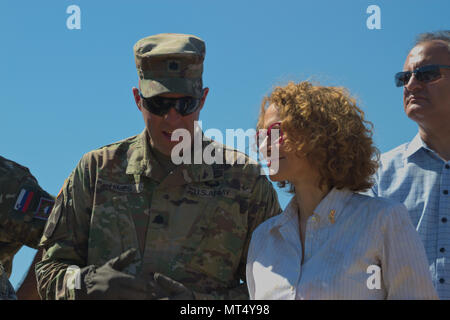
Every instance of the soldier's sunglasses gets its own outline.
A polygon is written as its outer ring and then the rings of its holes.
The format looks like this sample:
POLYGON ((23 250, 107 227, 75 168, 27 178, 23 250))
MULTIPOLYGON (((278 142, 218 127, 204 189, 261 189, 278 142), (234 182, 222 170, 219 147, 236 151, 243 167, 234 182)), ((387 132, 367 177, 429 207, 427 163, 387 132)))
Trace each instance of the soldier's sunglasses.
POLYGON ((149 98, 144 98, 140 92, 139 94, 143 102, 143 106, 150 112, 154 114, 159 116, 163 116, 167 114, 171 108, 174 108, 180 115, 185 116, 193 113, 198 110, 201 104, 201 100, 193 97, 169 98, 166 97, 156 96, 149 98))
POLYGON ((440 68, 450 68, 450 66, 446 65, 440 65, 436 64, 434 65, 428 65, 417 68, 412 71, 407 71, 399 72, 395 74, 395 83, 397 87, 403 86, 409 83, 412 74, 414 74, 415 78, 419 81, 427 83, 439 79, 441 76, 440 68))

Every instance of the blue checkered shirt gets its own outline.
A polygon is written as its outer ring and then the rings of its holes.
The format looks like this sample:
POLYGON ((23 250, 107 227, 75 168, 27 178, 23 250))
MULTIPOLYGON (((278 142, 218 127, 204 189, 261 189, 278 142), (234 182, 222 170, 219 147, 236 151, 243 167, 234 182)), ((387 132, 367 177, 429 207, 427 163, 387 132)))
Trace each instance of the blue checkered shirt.
POLYGON ((380 167, 376 175, 376 183, 369 194, 390 198, 403 203, 407 208, 413 224, 418 232, 423 242, 429 263, 433 283, 441 299, 450 299, 450 176, 450 161, 446 162, 442 159, 422 141, 418 133, 413 140, 381 155, 380 167))

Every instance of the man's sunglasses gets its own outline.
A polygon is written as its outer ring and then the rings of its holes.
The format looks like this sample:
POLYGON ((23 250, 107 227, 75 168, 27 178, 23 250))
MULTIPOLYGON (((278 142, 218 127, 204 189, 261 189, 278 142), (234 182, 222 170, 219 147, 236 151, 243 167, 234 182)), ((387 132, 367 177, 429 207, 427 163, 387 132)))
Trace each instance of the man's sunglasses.
POLYGON ((419 81, 427 83, 436 80, 440 78, 441 76, 440 68, 450 68, 450 66, 446 65, 428 65, 417 68, 412 71, 407 71, 399 72, 395 74, 395 83, 398 88, 407 84, 408 84, 411 77, 414 72, 415 78, 419 81))
POLYGON ((149 98, 144 98, 140 92, 139 94, 143 101, 143 106, 150 112, 154 114, 159 116, 163 116, 167 114, 171 108, 174 108, 180 115, 185 116, 190 114, 198 110, 201 104, 201 100, 193 97, 169 98, 166 97, 156 96, 149 98))

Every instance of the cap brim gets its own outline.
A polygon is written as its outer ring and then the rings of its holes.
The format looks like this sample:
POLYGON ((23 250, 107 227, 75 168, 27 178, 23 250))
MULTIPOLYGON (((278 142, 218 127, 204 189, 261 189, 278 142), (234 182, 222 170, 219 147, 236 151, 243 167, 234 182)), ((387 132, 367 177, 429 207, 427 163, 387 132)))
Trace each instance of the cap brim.
POLYGON ((202 79, 200 78, 195 79, 171 78, 167 78, 163 79, 140 79, 140 87, 141 93, 144 98, 150 98, 154 96, 166 93, 176 93, 194 97, 197 98, 202 98, 202 79))

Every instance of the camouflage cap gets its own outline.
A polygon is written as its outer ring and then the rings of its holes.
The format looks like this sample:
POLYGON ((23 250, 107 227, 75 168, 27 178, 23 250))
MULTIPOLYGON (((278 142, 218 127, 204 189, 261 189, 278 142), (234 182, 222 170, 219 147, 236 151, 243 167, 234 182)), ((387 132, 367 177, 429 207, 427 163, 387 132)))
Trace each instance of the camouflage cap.
POLYGON ((141 94, 147 98, 165 93, 178 93, 200 98, 202 95, 202 81, 203 63, 205 55, 205 42, 196 36, 183 34, 166 33, 150 36, 139 40, 134 46, 135 61, 140 81, 140 86, 141 94))

